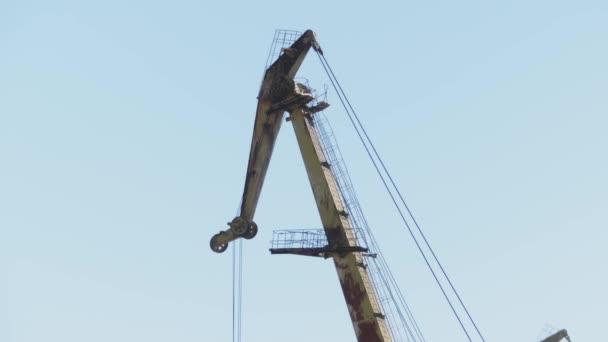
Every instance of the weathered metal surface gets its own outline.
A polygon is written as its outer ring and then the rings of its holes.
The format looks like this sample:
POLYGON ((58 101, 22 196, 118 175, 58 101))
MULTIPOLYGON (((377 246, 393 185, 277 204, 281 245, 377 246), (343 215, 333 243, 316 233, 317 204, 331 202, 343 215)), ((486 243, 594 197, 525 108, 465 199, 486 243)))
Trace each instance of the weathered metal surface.
POLYGON ((571 341, 567 331, 565 329, 561 329, 563 330, 558 331, 552 335, 542 340, 541 342, 559 342, 564 340, 571 341))
POLYGON ((289 49, 290 53, 284 53, 266 71, 258 97, 258 104, 252 140, 240 215, 249 221, 253 219, 274 146, 282 121, 285 108, 273 108, 274 112, 268 110, 275 105, 285 100, 293 94, 294 86, 293 79, 310 48, 316 43, 314 33, 308 29, 289 49))
MULTIPOLYGON (((362 256, 356 243, 352 225, 344 208, 336 181, 321 147, 317 131, 307 115, 323 109, 324 104, 317 108, 306 107, 312 96, 306 93, 306 87, 295 83, 293 79, 307 53, 311 47, 320 50, 312 31, 306 31, 290 48, 286 49, 276 62, 269 67, 265 74, 258 97, 258 103, 248 164, 239 221, 252 222, 276 139, 281 126, 284 111, 289 111, 290 115, 328 242, 327 250, 340 252, 331 254, 342 288, 351 320, 358 340, 366 342, 391 341, 387 325, 381 312, 377 297, 364 264, 362 256)), ((243 226, 235 223, 231 229, 216 234, 212 239, 212 248, 225 245, 240 236, 234 231, 243 226)))
MULTIPOLYGON (((312 122, 308 108, 301 106, 293 106, 289 111, 291 121, 293 125, 312 189, 325 231, 330 248, 337 248, 344 247, 353 248, 357 247, 352 225, 345 211, 334 175, 332 173, 320 144, 318 133, 312 122)), ((348 252, 332 254, 333 261, 337 272, 351 319, 358 341, 370 342, 383 341, 392 341, 386 322, 383 317, 376 293, 366 269, 362 266, 364 262, 361 253, 348 252)))
MULTIPOLYGON (((308 30, 267 69, 258 96, 258 101, 244 189, 239 216, 248 222, 252 222, 277 137, 279 132, 286 107, 292 105, 291 101, 297 100, 292 97, 295 84, 293 79, 310 48, 318 46, 316 42, 314 32, 308 30)), ((231 228, 225 231, 221 231, 212 238, 211 244, 212 250, 217 251, 214 247, 226 244, 240 237, 231 228)))

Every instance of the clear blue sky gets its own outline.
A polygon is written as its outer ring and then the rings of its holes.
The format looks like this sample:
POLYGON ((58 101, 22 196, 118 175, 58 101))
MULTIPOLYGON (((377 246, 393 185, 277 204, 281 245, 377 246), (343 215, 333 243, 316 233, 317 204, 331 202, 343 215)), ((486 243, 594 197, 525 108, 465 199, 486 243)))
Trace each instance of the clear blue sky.
MULTIPOLYGON (((212 254, 207 241, 233 217, 241 195, 259 84, 274 29, 315 30, 333 67, 488 341, 538 341, 547 325, 568 329, 576 342, 604 340, 607 317, 608 169, 608 4, 604 1, 564 1, 308 2, 98 1, 0 1, 0 342, 231 341, 231 256, 212 254)), ((245 243, 243 341, 354 341, 354 337, 332 264, 325 260, 291 256, 271 256, 267 250, 273 229, 319 227, 319 221, 291 127, 287 123, 281 132, 257 213, 258 237, 245 243)), ((413 245, 395 217, 339 108, 336 96, 329 93, 330 116, 370 223, 429 341, 464 341, 413 245)), ((327 83, 313 57, 301 71, 317 89, 327 83)))

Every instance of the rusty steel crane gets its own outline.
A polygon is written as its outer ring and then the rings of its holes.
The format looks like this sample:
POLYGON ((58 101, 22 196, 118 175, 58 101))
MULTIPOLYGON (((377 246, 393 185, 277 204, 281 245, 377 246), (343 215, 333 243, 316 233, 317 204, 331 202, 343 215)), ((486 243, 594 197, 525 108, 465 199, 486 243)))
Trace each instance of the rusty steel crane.
MULTIPOLYGON (((359 243, 353 218, 346 203, 343 189, 332 164, 316 123, 315 116, 330 105, 326 102, 317 100, 307 85, 296 82, 294 78, 311 47, 324 60, 323 53, 312 30, 308 30, 281 53, 277 59, 265 72, 258 96, 258 102, 243 194, 239 214, 228 223, 229 228, 216 234, 211 238, 210 247, 214 252, 221 253, 227 249, 229 243, 240 238, 250 239, 256 236, 259 228, 253 219, 277 137, 286 112, 294 130, 323 226, 323 244, 284 248, 270 248, 272 254, 293 254, 331 258, 336 269, 353 327, 358 340, 364 342, 394 341, 393 329, 379 300, 379 291, 365 261, 363 256, 371 256, 367 248, 359 243)), ((565 338, 570 341, 566 331, 562 330, 542 341, 557 341, 565 338)), ((469 314, 464 308, 482 341, 485 341, 469 314)), ((458 318, 467 338, 471 338, 458 318)), ((418 340, 410 330, 412 340, 418 340)), ((425 340, 417 330, 421 341, 425 340)), ((446 296, 455 314, 454 308, 446 296)), ((458 296, 460 304, 464 305, 458 296)))
POLYGON ((314 32, 309 30, 293 43, 266 71, 258 97, 258 102, 240 214, 228 223, 229 229, 213 236, 210 242, 211 249, 216 252, 224 252, 229 242, 239 238, 252 239, 257 233, 257 226, 253 219, 275 143, 285 112, 289 113, 288 120, 292 123, 310 182, 327 239, 328 245, 320 249, 291 251, 291 253, 306 255, 322 255, 333 259, 356 335, 359 341, 392 341, 376 293, 366 269, 362 267, 363 263, 361 254, 365 249, 357 245, 352 230, 353 226, 343 203, 331 168, 321 147, 317 130, 311 123, 311 116, 329 105, 323 102, 313 106, 308 106, 314 98, 307 86, 294 82, 294 77, 308 52, 311 48, 318 52, 322 52, 315 38, 314 32))

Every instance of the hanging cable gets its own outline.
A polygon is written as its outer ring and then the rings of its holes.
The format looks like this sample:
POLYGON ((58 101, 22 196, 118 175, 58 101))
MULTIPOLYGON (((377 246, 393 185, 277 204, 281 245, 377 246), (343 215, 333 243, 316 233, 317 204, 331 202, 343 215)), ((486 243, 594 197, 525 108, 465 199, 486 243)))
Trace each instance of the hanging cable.
POLYGON ((243 266, 242 249, 242 239, 232 244, 232 270, 233 274, 232 283, 232 342, 240 342, 242 335, 242 301, 243 297, 242 290, 242 272, 243 266))
POLYGON ((236 306, 237 303, 236 300, 236 254, 235 250, 236 248, 234 243, 232 246, 232 342, 236 342, 236 322, 237 324, 236 315, 236 311, 237 313, 236 306))
POLYGON ((366 131, 359 118, 345 94, 340 84, 328 63, 324 55, 319 54, 327 66, 328 69, 335 81, 351 111, 360 128, 377 158, 382 168, 386 174, 390 182, 417 229, 440 269, 465 312, 481 339, 485 342, 485 340, 478 327, 461 298, 438 258, 415 218, 387 168, 366 131))
MULTIPOLYGON (((239 239, 238 243, 235 241, 232 245, 232 342, 241 342, 242 320, 242 272, 243 268, 242 255, 242 239, 239 239)), ((236 211, 238 216, 241 205, 240 203, 236 211)))
POLYGON ((440 269, 465 312, 475 329, 480 338, 485 342, 485 340, 476 323, 470 314, 467 308, 453 284, 451 280, 427 239, 420 226, 411 211, 400 191, 383 161, 366 131, 359 118, 345 94, 333 71, 329 65, 324 55, 321 55, 336 82, 355 118, 371 147, 387 176, 389 180, 399 197, 403 205, 406 209, 413 222, 440 269))
MULTIPOLYGON (((388 173, 384 164, 369 138, 355 112, 347 98, 329 64, 323 54, 317 51, 318 56, 324 69, 328 76, 346 112, 348 117, 351 122, 369 157, 391 199, 397 209, 402 220, 413 239, 417 247, 451 309, 466 336, 469 341, 472 341, 470 336, 460 317, 436 274, 427 257, 405 217, 393 193, 379 167, 370 149, 367 145, 369 144, 373 149, 374 153, 381 164, 385 172, 388 173)), ((394 188, 396 188, 391 176, 389 179, 394 188)), ((476 330, 484 342, 485 341, 478 329, 476 330)), ((461 306, 465 306, 460 299, 461 306)), ((452 290, 455 292, 453 285, 451 285, 452 290)), ((444 277, 448 275, 443 271, 444 277)), ((473 319, 468 315, 471 321, 473 319)), ((465 311, 468 312, 465 307, 465 311)), ((403 199, 402 195, 400 198, 403 199)))
POLYGON ((394 278, 369 226, 362 210, 339 147, 328 119, 322 112, 312 117, 319 134, 319 141, 331 166, 331 171, 334 175, 344 205, 356 229, 362 229, 363 235, 356 234, 357 238, 362 245, 367 246, 373 257, 365 257, 372 261, 368 263, 370 277, 376 288, 379 301, 385 315, 392 336, 395 341, 403 341, 402 328, 406 331, 405 338, 409 341, 426 341, 397 283, 394 278), (395 319, 393 310, 400 319, 400 325, 395 319))
POLYGON ((238 248, 239 255, 238 266, 239 273, 238 277, 239 281, 238 288, 238 342, 241 342, 242 334, 242 303, 243 295, 242 291, 243 287, 242 285, 243 279, 243 248, 242 239, 239 239, 238 248))

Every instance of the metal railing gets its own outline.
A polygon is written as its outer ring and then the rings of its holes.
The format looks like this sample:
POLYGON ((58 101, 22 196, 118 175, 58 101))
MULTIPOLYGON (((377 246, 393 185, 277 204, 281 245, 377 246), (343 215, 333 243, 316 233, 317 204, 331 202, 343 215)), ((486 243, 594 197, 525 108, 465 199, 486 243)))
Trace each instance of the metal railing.
POLYGON ((267 59, 265 70, 279 57, 281 53, 283 48, 290 47, 302 34, 301 32, 292 30, 276 30, 267 59))
MULTIPOLYGON (((296 230, 275 230, 273 233, 273 238, 271 242, 271 249, 316 249, 328 247, 328 242, 325 231, 324 229, 298 229, 296 230)), ((362 229, 346 229, 348 238, 349 245, 354 246, 362 233, 362 229), (348 233, 352 231, 352 235, 348 233)))

